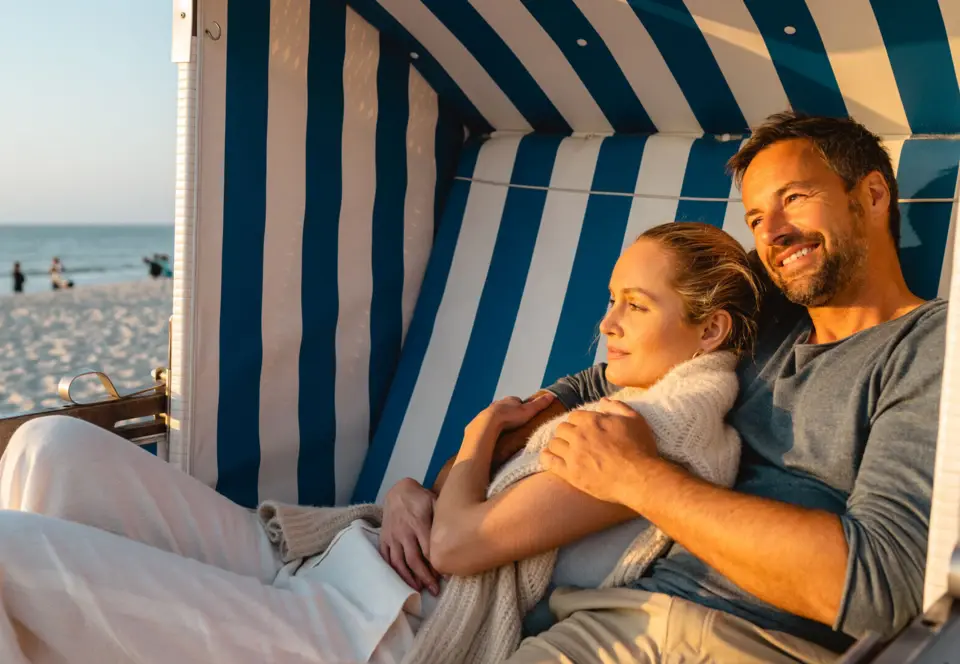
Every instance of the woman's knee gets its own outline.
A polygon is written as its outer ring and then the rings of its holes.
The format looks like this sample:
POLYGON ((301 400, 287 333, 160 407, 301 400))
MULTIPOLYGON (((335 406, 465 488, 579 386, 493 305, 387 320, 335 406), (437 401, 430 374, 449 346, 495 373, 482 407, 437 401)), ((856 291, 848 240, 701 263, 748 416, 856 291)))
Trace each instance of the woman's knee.
POLYGON ((112 436, 109 432, 79 419, 62 415, 51 415, 37 418, 29 421, 20 426, 13 435, 4 454, 4 461, 27 460, 33 465, 54 464, 61 466, 69 463, 70 458, 80 454, 89 454, 92 447, 98 446, 102 438, 112 436))

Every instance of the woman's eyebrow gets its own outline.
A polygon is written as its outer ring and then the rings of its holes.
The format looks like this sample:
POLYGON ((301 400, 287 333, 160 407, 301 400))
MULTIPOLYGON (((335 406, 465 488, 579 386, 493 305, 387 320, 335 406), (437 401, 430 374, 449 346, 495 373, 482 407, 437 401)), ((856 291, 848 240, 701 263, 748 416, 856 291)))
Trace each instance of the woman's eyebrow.
POLYGON ((623 292, 627 294, 638 293, 642 295, 650 300, 654 302, 658 301, 657 297, 648 291, 642 288, 638 287, 623 288, 623 292))

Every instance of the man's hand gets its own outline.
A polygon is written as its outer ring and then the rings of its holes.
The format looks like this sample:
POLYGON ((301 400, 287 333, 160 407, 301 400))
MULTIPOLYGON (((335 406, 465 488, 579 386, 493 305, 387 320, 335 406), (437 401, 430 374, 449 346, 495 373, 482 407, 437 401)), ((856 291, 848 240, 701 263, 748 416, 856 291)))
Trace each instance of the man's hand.
POLYGON ((413 479, 407 478, 394 485, 386 494, 383 512, 383 520, 380 538, 380 554, 411 587, 419 592, 425 587, 434 595, 439 594, 439 576, 432 568, 428 561, 430 541, 430 531, 432 526, 436 496, 413 479))
POLYGON ((625 493, 635 492, 645 464, 658 457, 654 436, 644 418, 621 402, 603 399, 598 413, 580 410, 571 413, 567 420, 558 426, 555 436, 541 454, 541 460, 545 468, 576 488, 600 500, 622 503, 625 493))

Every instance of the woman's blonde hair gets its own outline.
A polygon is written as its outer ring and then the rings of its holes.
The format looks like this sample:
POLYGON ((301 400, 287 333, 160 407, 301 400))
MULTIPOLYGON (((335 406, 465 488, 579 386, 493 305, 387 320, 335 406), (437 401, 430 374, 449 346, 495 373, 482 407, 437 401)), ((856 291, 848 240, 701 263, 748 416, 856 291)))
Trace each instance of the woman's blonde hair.
POLYGON ((700 323, 719 310, 726 310, 732 319, 731 329, 719 349, 732 351, 738 354, 752 354, 757 334, 756 318, 760 308, 761 292, 759 282, 743 246, 729 234, 712 225, 695 222, 670 222, 653 227, 640 235, 636 241, 644 239, 655 240, 674 257, 675 269, 672 281, 674 287, 683 300, 687 320, 694 324, 700 323))

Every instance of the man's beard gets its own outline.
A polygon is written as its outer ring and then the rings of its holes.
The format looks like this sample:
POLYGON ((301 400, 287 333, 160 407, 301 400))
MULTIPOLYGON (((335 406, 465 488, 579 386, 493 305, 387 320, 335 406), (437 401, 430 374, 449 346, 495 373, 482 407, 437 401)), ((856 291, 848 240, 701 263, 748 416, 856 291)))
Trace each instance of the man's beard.
POLYGON ((767 265, 775 265, 775 257, 788 247, 800 244, 817 243, 822 259, 819 267, 815 272, 790 280, 785 279, 778 268, 768 269, 775 284, 791 302, 806 307, 825 306, 859 276, 865 259, 864 210, 857 200, 850 199, 851 224, 848 230, 833 235, 833 249, 828 251, 823 234, 817 233, 792 236, 770 249, 767 265))

